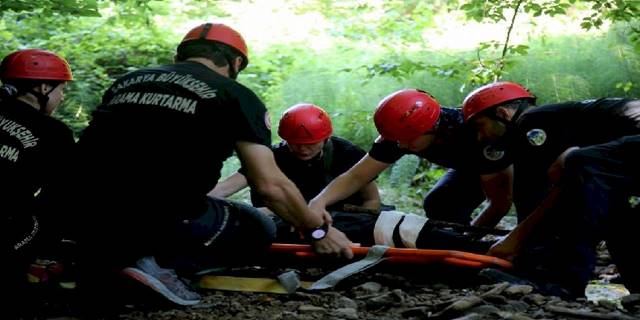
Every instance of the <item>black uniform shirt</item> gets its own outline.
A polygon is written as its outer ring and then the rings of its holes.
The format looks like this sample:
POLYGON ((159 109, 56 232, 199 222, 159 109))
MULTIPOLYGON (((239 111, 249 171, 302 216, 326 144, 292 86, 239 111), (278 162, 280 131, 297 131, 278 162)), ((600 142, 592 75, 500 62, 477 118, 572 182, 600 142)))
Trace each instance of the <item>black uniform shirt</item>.
POLYGON ((36 214, 34 205, 36 197, 34 195, 40 190, 46 188, 52 188, 69 173, 63 168, 70 163, 70 158, 75 143, 70 129, 60 121, 49 116, 43 114, 31 106, 19 100, 0 101, 0 202, 3 228, 14 228, 10 232, 20 233, 21 225, 30 230, 32 220, 30 216, 36 214))
MULTIPOLYGON (((309 201, 317 195, 335 178, 348 170, 360 160, 366 154, 362 149, 347 140, 334 136, 332 136, 324 148, 322 155, 309 160, 304 161, 297 158, 289 149, 285 141, 272 147, 276 163, 282 171, 298 188, 301 192, 305 200, 309 201)), ((331 206, 333 208, 339 209, 343 204, 362 205, 363 199, 359 193, 356 193, 350 197, 331 206)), ((260 197, 252 191, 251 196, 253 205, 257 207, 261 207, 265 205, 260 197)), ((243 167, 238 171, 243 174, 247 174, 243 167)))
POLYGON ((110 204, 120 204, 127 208, 153 202, 156 209, 178 211, 187 216, 202 212, 207 193, 215 186, 224 160, 231 156, 237 141, 246 141, 270 146, 271 138, 267 110, 258 97, 249 89, 235 81, 220 75, 200 63, 192 62, 183 62, 176 64, 144 69, 131 73, 117 80, 104 95, 102 103, 93 114, 93 119, 79 141, 80 149, 91 164, 91 178, 86 182, 106 193, 97 197, 110 198, 110 204), (134 201, 131 205, 124 205, 128 201, 134 201))
POLYGON ((514 193, 516 205, 519 212, 530 213, 544 197, 548 188, 547 172, 552 163, 567 149, 574 146, 581 147, 604 143, 628 135, 640 134, 640 110, 634 110, 624 105, 631 100, 616 98, 597 99, 577 102, 568 102, 534 107, 524 112, 516 121, 515 137, 513 141, 515 178, 514 193))
MULTIPOLYGON (((511 161, 505 152, 494 153, 490 148, 484 148, 475 142, 475 138, 464 125, 461 109, 442 107, 435 140, 427 149, 414 154, 442 167, 481 174, 486 174, 496 172, 508 167, 511 161)), ((397 142, 378 139, 368 153, 373 159, 390 164, 396 161, 406 154, 412 154, 409 150, 398 147, 397 142)))

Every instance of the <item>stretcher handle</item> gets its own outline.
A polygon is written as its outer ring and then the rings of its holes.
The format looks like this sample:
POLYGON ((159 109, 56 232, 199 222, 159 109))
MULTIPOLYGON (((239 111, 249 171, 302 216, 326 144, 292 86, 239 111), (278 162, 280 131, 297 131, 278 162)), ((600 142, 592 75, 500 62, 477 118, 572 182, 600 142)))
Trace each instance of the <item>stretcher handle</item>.
MULTIPOLYGON (((426 249, 398 248, 388 248, 384 255, 391 262, 401 262, 405 263, 418 264, 435 261, 442 261, 456 265, 476 267, 491 266, 499 266, 503 268, 509 269, 513 267, 512 262, 495 257, 460 251, 450 250, 426 249)), ((275 243, 271 245, 270 251, 274 253, 291 253, 301 257, 315 257, 317 256, 310 245, 275 243)), ((353 247, 351 248, 355 256, 362 256, 368 253, 370 247, 353 247)))

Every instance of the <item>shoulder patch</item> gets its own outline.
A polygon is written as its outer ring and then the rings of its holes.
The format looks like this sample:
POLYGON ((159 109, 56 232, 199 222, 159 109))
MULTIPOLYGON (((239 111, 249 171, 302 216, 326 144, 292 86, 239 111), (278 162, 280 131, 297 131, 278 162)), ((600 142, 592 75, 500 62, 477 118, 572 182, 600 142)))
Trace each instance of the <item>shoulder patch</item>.
POLYGON ((528 131, 526 135, 528 140, 531 145, 535 146, 539 146, 543 145, 546 141, 547 137, 547 135, 545 131, 541 129, 533 129, 529 131, 528 131))
POLYGON ((501 150, 495 148, 491 145, 487 145, 487 146, 483 148, 483 154, 486 159, 493 161, 497 161, 503 158, 505 154, 505 152, 501 150))

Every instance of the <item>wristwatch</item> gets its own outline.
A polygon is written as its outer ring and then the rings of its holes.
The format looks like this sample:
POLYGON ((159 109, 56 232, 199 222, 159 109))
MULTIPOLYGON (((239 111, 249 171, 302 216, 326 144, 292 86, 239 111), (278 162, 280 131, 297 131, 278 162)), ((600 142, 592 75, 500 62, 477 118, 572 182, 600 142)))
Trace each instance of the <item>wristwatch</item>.
POLYGON ((308 229, 306 233, 306 237, 312 241, 316 241, 321 240, 325 238, 328 232, 328 228, 329 228, 328 224, 324 223, 324 224, 318 227, 312 229, 308 229))

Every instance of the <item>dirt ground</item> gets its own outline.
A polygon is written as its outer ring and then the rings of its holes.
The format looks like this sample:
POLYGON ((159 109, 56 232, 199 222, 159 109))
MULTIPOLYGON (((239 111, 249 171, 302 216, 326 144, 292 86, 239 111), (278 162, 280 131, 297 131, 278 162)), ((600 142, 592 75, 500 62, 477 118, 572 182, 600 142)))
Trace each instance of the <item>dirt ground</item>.
POLYGON ((118 315, 120 319, 140 320, 146 319, 331 319, 484 319, 640 319, 640 295, 628 296, 624 301, 624 308, 618 299, 595 303, 582 298, 569 302, 552 296, 544 296, 533 292, 531 287, 526 285, 492 284, 479 284, 470 279, 468 287, 461 282, 469 274, 459 273, 457 281, 452 281, 440 271, 433 271, 431 275, 443 277, 443 282, 425 275, 419 276, 411 275, 401 276, 396 273, 376 272, 366 272, 346 281, 334 290, 313 293, 300 291, 290 295, 215 291, 204 291, 205 297, 201 304, 191 307, 159 311, 133 312, 118 315))
MULTIPOLYGON (((158 319, 194 320, 199 319, 428 319, 623 319, 640 319, 640 295, 636 294, 620 298, 621 289, 616 286, 611 297, 611 287, 600 285, 595 287, 595 291, 602 291, 590 299, 564 300, 557 297, 541 295, 530 286, 504 283, 488 283, 477 275, 477 270, 465 269, 448 266, 388 266, 380 265, 346 279, 330 290, 309 292, 299 290, 292 294, 280 294, 222 291, 202 289, 197 290, 203 295, 203 301, 195 306, 181 307, 159 303, 161 299, 152 292, 138 287, 134 290, 127 289, 99 299, 115 301, 125 296, 138 298, 120 304, 108 314, 97 313, 90 316, 81 316, 63 312, 35 315, 40 319, 71 319, 78 318, 139 320, 158 319), (591 301, 599 298, 607 298, 598 302, 591 301)), ((288 269, 272 266, 230 269, 221 274, 246 277, 274 277, 288 269)), ((322 268, 305 266, 297 269, 302 280, 314 281, 336 267, 322 268)), ((601 266, 597 269, 600 284, 617 277, 606 255, 600 258, 601 266)))

